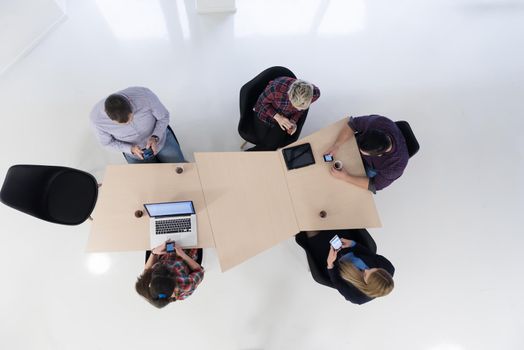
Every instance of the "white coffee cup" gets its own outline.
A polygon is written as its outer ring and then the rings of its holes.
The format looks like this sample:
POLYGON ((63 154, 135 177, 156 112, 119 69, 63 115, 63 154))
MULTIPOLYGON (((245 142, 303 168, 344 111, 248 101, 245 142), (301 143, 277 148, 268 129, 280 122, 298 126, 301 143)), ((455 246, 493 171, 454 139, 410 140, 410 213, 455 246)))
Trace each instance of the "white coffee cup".
POLYGON ((338 160, 336 160, 333 164, 333 168, 338 171, 341 171, 343 167, 343 165, 342 161, 338 160))

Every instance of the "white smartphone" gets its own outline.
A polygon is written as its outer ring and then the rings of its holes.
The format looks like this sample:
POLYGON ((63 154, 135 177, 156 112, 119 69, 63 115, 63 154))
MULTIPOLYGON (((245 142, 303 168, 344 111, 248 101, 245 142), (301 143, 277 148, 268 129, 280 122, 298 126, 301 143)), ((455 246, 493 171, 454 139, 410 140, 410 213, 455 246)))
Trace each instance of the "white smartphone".
POLYGON ((338 250, 342 248, 342 242, 339 237, 340 236, 336 235, 330 240, 330 243, 334 250, 338 250))

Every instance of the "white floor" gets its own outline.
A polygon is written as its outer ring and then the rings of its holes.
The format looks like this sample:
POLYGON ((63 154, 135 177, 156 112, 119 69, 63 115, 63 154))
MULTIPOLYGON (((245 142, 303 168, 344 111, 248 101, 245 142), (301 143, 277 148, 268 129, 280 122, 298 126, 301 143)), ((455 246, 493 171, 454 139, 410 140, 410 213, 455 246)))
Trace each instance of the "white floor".
POLYGON ((143 252, 91 255, 84 253, 90 223, 71 228, 44 223, 0 205, 2 264, 0 339, 4 349, 151 349, 159 346, 192 349, 407 349, 440 350, 524 349, 524 301, 522 212, 524 208, 524 147, 520 138, 524 127, 524 1, 514 0, 371 0, 238 0, 236 14, 196 15, 192 1, 70 0, 67 20, 33 51, 0 78, 1 113, 1 177, 10 165, 19 163, 58 164, 87 170, 102 178, 105 164, 123 163, 121 155, 101 149, 90 128, 88 114, 93 104, 115 90, 134 85, 147 86, 157 93, 172 114, 171 123, 189 160, 194 151, 232 151, 238 149, 238 91, 241 85, 267 66, 283 65, 319 86, 323 96, 311 107, 303 136, 347 115, 375 113, 409 121, 421 144, 421 150, 410 162, 403 177, 375 197, 384 228, 371 230, 381 253, 394 262, 396 287, 391 295, 362 306, 350 305, 336 291, 313 283, 303 253, 291 239, 226 273, 220 272, 214 250, 205 251, 206 280, 191 298, 157 311, 133 292, 135 279, 143 267, 143 252))

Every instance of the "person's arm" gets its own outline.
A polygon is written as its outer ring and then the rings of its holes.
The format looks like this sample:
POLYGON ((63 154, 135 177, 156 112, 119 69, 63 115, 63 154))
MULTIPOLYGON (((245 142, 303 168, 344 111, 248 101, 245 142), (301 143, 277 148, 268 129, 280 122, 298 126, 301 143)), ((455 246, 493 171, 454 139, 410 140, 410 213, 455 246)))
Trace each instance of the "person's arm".
POLYGON ((201 271, 202 269, 201 265, 199 264, 189 256, 185 253, 183 249, 177 246, 175 246, 175 250, 177 255, 180 256, 193 272, 198 270, 201 271))
POLYGON ((332 167, 331 169, 330 167, 330 172, 334 177, 343 181, 347 182, 364 189, 369 190, 370 180, 368 177, 364 176, 358 176, 350 175, 347 171, 343 169, 341 170, 337 170, 332 167))
POLYGON ((350 138, 354 137, 354 130, 346 123, 342 129, 340 131, 334 144, 327 150, 325 154, 330 154, 333 156, 335 156, 339 149, 341 145, 348 141, 350 138))
POLYGON ((144 269, 145 270, 151 269, 153 266, 158 260, 158 255, 152 252, 151 253, 147 261, 146 262, 144 269))
POLYGON ((120 152, 131 154, 133 145, 129 143, 117 140, 109 133, 105 131, 94 123, 94 129, 98 139, 103 146, 111 148, 120 152))
POLYGON ((275 98, 273 92, 274 92, 274 88, 273 84, 269 84, 264 90, 258 99, 255 105, 254 110, 257 114, 260 120, 270 124, 270 120, 274 118, 278 114, 276 110, 273 105, 275 98))
POLYGON ((166 129, 169 124, 170 118, 169 112, 166 107, 162 104, 157 96, 150 90, 146 89, 151 110, 152 114, 156 120, 155 126, 151 136, 155 135, 159 138, 158 143, 165 137, 166 129))

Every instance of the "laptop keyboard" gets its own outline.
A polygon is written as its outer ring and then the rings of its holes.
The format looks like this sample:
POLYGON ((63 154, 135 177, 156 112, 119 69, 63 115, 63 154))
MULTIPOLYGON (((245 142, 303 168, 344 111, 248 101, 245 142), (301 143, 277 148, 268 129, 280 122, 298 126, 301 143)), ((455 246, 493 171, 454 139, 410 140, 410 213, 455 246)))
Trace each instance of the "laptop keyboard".
POLYGON ((184 232, 189 232, 191 229, 191 218, 178 218, 176 219, 172 219, 157 221, 155 223, 156 234, 166 234, 184 232))

